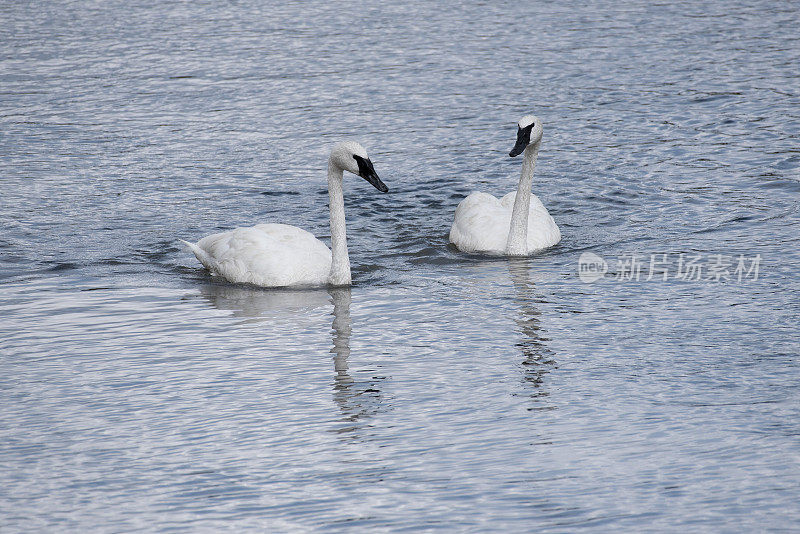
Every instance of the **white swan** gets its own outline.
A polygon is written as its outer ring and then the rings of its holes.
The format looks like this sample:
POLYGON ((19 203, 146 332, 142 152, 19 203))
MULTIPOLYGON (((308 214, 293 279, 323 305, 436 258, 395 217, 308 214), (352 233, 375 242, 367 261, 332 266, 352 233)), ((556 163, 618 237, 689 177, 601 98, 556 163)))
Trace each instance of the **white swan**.
POLYGON ((195 244, 182 240, 193 252, 206 269, 234 283, 248 283, 266 287, 303 286, 317 286, 321 285, 346 286, 351 284, 351 274, 346 239, 345 219, 343 195, 343 170, 362 177, 381 192, 387 192, 388 188, 379 178, 364 148, 356 142, 340 142, 331 149, 328 165, 328 179, 331 238, 332 251, 321 241, 305 230, 284 224, 262 224, 207 236, 195 244))
POLYGON ((529 114, 519 121, 516 144, 509 155, 515 157, 524 151, 524 159, 517 191, 508 193, 500 201, 492 195, 475 191, 458 204, 448 239, 461 251, 499 255, 525 256, 557 244, 561 238, 560 230, 540 200, 530 192, 535 164, 541 143, 543 131, 539 118, 529 114))

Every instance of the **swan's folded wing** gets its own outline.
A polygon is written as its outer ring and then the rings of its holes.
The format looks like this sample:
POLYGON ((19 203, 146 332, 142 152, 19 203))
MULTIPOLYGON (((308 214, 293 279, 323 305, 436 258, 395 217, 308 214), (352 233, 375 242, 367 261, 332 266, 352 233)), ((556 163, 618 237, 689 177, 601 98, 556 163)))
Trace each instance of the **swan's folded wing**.
MULTIPOLYGON (((473 200, 466 206, 460 220, 457 208, 455 225, 461 221, 469 221, 465 224, 460 224, 457 229, 458 237, 464 245, 483 246, 492 248, 474 248, 467 250, 453 240, 453 233, 451 229, 451 241, 457 244, 460 250, 469 251, 496 251, 501 254, 505 249, 514 203, 516 199, 516 191, 512 191, 503 196, 499 201, 490 195, 479 193, 472 193, 462 204, 474 196, 473 200), (488 200, 493 198, 499 208, 497 214, 493 211, 495 204, 488 200)), ((532 194, 530 198, 527 240, 528 251, 533 252, 553 246, 561 240, 560 230, 539 198, 532 194)))
POLYGON ((513 210, 513 205, 515 201, 516 197, 516 191, 511 191, 502 197, 500 201, 501 205, 506 209, 510 211, 509 212, 513 210))
POLYGON ((239 228, 229 232, 209 236, 201 240, 198 244, 214 261, 214 271, 233 282, 255 284, 269 286, 282 286, 323 283, 330 268, 330 251, 325 245, 308 232, 293 226, 278 224, 264 224, 253 227, 239 228))
POLYGON ((560 229, 541 201, 536 195, 532 195, 529 210, 527 242, 529 252, 531 252, 551 247, 557 244, 561 239, 560 229))
POLYGON ((468 252, 502 253, 505 248, 510 224, 510 211, 505 209, 497 198, 489 194, 478 192, 473 192, 458 204, 449 237, 450 241, 461 251, 468 252))

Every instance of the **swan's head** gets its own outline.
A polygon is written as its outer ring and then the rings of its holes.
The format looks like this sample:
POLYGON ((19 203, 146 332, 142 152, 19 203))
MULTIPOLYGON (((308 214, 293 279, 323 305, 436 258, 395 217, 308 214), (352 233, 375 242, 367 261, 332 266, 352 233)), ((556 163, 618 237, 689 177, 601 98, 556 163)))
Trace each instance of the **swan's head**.
POLYGON ((543 132, 541 122, 535 115, 526 115, 519 121, 518 125, 517 140, 515 145, 508 156, 514 157, 522 153, 528 145, 535 143, 541 140, 543 132))
POLYGON ((359 143, 351 141, 339 142, 331 149, 330 162, 342 170, 355 174, 363 178, 381 192, 388 192, 388 187, 380 180, 366 151, 359 143))

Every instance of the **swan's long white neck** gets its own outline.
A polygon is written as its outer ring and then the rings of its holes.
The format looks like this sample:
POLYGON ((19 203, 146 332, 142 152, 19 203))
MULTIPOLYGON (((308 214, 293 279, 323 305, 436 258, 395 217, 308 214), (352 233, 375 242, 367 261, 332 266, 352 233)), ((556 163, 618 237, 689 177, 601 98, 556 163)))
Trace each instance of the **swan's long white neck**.
POLYGON ((329 284, 337 286, 351 285, 351 272, 346 237, 346 227, 343 194, 343 170, 329 160, 328 169, 328 181, 329 197, 332 261, 328 279, 329 284))
POLYGON ((506 249, 506 255, 523 256, 528 254, 527 241, 528 219, 531 194, 532 179, 541 141, 541 139, 528 145, 524 152, 524 158, 520 178, 513 208, 506 249))

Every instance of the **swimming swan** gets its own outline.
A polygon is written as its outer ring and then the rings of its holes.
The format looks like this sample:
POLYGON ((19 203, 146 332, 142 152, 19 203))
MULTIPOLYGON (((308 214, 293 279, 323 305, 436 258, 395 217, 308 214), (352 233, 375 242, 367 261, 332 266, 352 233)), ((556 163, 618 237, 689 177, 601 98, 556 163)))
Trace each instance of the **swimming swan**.
POLYGON ((515 157, 524 151, 524 159, 517 191, 508 193, 500 201, 492 195, 475 191, 458 204, 448 239, 461 251, 499 255, 525 256, 557 244, 561 238, 560 230, 539 199, 530 192, 535 164, 541 143, 543 131, 540 120, 532 115, 527 115, 518 122, 517 143, 508 155, 515 157))
POLYGON ((232 283, 248 283, 266 287, 303 286, 347 286, 351 284, 351 273, 346 240, 345 217, 343 195, 343 171, 347 171, 363 178, 384 194, 388 189, 378 176, 364 148, 356 142, 340 142, 331 149, 328 165, 328 180, 332 253, 324 243, 305 230, 285 224, 262 224, 207 236, 195 244, 180 240, 191 249, 199 261, 213 274, 219 274, 232 283))

